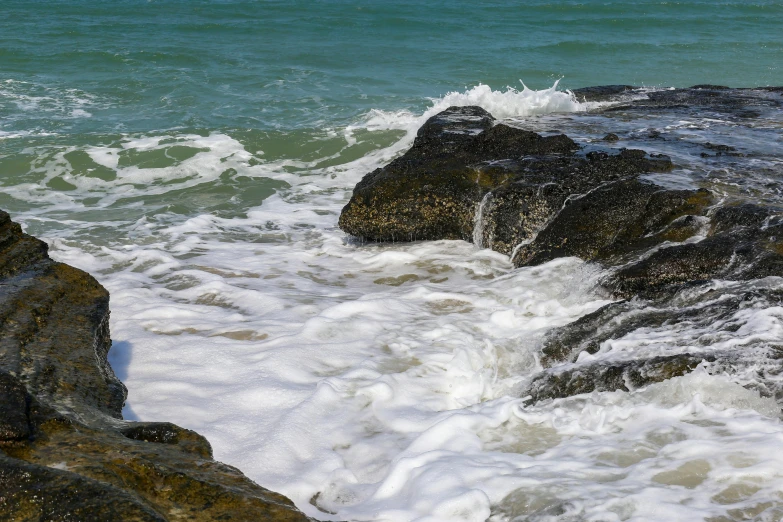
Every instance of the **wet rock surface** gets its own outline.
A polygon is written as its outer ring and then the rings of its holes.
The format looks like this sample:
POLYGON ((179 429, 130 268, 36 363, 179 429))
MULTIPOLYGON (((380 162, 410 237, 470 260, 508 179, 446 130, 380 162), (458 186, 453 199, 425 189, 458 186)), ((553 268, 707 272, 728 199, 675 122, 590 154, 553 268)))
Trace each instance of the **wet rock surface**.
POLYGON ((782 367, 783 343, 777 331, 767 331, 757 324, 759 316, 779 309, 783 271, 783 214, 778 179, 783 173, 782 161, 772 151, 779 140, 775 125, 783 111, 782 88, 736 89, 711 85, 650 91, 624 85, 585 88, 573 92, 578 101, 604 103, 592 112, 605 126, 594 131, 591 138, 573 140, 562 133, 560 125, 579 130, 585 125, 556 120, 498 122, 479 107, 451 108, 425 122, 411 150, 384 168, 368 174, 356 188, 339 221, 344 231, 367 240, 464 239, 508 255, 517 267, 538 265, 557 258, 573 256, 601 265, 605 274, 596 290, 618 300, 546 335, 540 349, 541 371, 531 379, 522 394, 538 401, 597 391, 632 390, 702 368, 710 372, 727 373, 735 380, 783 403, 782 367), (770 142, 762 154, 749 152, 749 143, 700 139, 707 128, 722 125, 729 129, 742 124, 770 142), (669 126, 635 128, 624 122, 639 120, 639 125, 658 118, 669 126), (679 182, 660 182, 664 172, 679 182), (626 146, 644 144, 648 151, 626 146))
POLYGON ((425 239, 474 239, 474 218, 482 200, 488 195, 491 203, 484 208, 485 222, 492 225, 482 231, 479 240, 496 250, 506 253, 539 228, 561 207, 569 196, 588 191, 601 183, 647 172, 668 170, 672 167, 668 158, 651 158, 642 151, 625 150, 582 157, 576 154, 579 148, 573 140, 561 134, 546 136, 498 123, 493 126, 494 118, 480 107, 452 107, 427 121, 419 131, 412 147, 405 155, 364 177, 354 190, 353 196, 340 215, 339 226, 350 234, 367 240, 386 241, 405 241, 425 239))
POLYGON ((196 433, 169 423, 136 423, 122 420, 121 412, 127 391, 111 370, 106 358, 111 344, 109 332, 109 295, 103 287, 87 273, 48 258, 46 244, 22 232, 5 212, 0 211, 0 430, 0 520, 119 520, 138 521, 195 520, 308 520, 287 498, 258 486, 234 468, 212 460, 210 443, 196 433))
POLYGON ((672 295, 657 299, 633 299, 612 303, 565 326, 548 332, 542 344, 541 363, 545 369, 535 377, 527 392, 533 401, 595 391, 630 390, 687 373, 701 365, 710 372, 731 374, 737 381, 749 388, 758 390, 762 396, 775 398, 779 403, 783 403, 783 343, 778 332, 753 323, 760 310, 776 315, 783 300, 783 288, 778 282, 771 278, 758 280, 750 284, 741 282, 704 282, 682 287, 672 295))

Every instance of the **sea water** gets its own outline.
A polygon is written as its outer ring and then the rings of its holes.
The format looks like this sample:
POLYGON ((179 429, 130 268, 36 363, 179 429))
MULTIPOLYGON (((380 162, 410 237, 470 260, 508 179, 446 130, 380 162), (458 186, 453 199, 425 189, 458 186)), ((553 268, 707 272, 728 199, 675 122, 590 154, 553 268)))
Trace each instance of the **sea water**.
MULTIPOLYGON (((154 1, 3 1, 0 11, 0 207, 49 244, 51 256, 93 273, 111 292, 113 346, 109 361, 130 391, 123 415, 130 420, 171 421, 206 435, 218 459, 238 467, 259 484, 288 495, 305 513, 323 520, 443 521, 576 520, 783 520, 783 433, 779 406, 746 386, 754 376, 719 376, 701 366, 693 374, 630 392, 597 393, 528 405, 521 394, 539 366, 542 335, 612 301, 596 285, 603 271, 572 257, 521 270, 486 246, 456 241, 364 245, 337 229, 338 214, 362 176, 403 153, 426 118, 451 105, 479 105, 511 124, 540 131, 562 130, 584 145, 610 131, 624 136, 619 144, 670 154, 679 168, 656 181, 678 187, 710 182, 717 192, 779 202, 781 116, 767 113, 755 126, 737 126, 708 114, 685 120, 641 115, 601 115, 566 91, 572 87, 624 83, 655 89, 704 83, 744 86, 783 85, 783 4, 775 1, 348 2, 154 1), (651 130, 684 139, 730 143, 757 157, 758 171, 736 172, 728 166, 706 170, 693 153, 652 137, 651 130)), ((645 329, 608 342, 592 357, 618 360, 633 350, 653 354, 689 350, 711 332, 682 323, 677 331, 645 329)), ((783 307, 737 311, 737 330, 716 341, 732 347, 779 342, 783 337, 783 307)), ((775 278, 753 284, 781 285, 775 278)))

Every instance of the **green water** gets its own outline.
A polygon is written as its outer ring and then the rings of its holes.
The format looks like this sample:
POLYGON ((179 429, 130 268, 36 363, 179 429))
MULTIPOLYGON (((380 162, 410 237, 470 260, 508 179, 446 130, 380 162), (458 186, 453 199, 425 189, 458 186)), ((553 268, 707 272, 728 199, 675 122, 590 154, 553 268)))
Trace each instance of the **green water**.
POLYGON ((700 83, 752 86, 783 83, 783 2, 694 1, 672 2, 567 1, 553 2, 284 1, 29 1, 5 0, 0 21, 0 131, 39 130, 69 134, 146 131, 177 127, 282 130, 344 124, 369 109, 421 109, 429 98, 483 83, 497 89, 523 81, 531 88, 546 88, 561 77, 564 88, 617 83, 653 86, 685 86, 700 83), (91 113, 89 118, 72 117, 74 109, 91 113))
POLYGON ((545 89, 560 79, 560 89, 618 83, 661 87, 708 83, 742 86, 783 84, 783 2, 692 1, 680 2, 559 1, 492 2, 346 1, 31 1, 5 0, 0 19, 0 187, 0 206, 17 215, 32 212, 47 219, 30 225, 47 230, 71 214, 98 219, 92 209, 100 208, 103 219, 119 219, 168 213, 184 216, 204 211, 227 216, 240 215, 285 184, 268 178, 256 167, 275 164, 277 170, 299 175, 348 163, 390 145, 404 134, 398 127, 353 130, 346 144, 345 127, 361 122, 374 110, 420 114, 438 97, 484 84, 498 91, 508 87, 545 89), (216 133, 235 141, 232 150, 241 152, 242 160, 199 179, 203 153, 213 146, 195 143, 193 136, 208 137, 216 133), (97 162, 113 150, 117 153, 107 164, 97 162), (150 145, 142 140, 157 136, 162 141, 150 145))

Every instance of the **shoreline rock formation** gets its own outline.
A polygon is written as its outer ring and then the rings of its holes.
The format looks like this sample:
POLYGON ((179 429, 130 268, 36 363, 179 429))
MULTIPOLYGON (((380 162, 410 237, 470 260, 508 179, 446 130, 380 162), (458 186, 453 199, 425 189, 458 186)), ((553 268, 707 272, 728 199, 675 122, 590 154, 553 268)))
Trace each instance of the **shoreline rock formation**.
MULTIPOLYGON (((537 265, 559 257, 574 256, 603 266, 608 274, 599 286, 618 301, 547 334, 540 350, 541 369, 524 392, 533 402, 595 391, 628 390, 687 373, 704 364, 713 371, 739 375, 748 371, 750 358, 759 369, 754 381, 742 383, 783 402, 783 386, 778 382, 780 349, 768 342, 733 351, 719 347, 720 332, 739 328, 739 318, 748 307, 778 306, 781 291, 765 278, 783 276, 783 212, 774 206, 721 197, 707 188, 672 189, 651 182, 650 173, 671 171, 674 167, 670 158, 641 150, 609 148, 619 137, 608 133, 601 144, 584 148, 561 133, 539 134, 500 123, 480 107, 451 107, 429 119, 419 131, 411 149, 391 163, 366 175, 356 187, 338 222, 346 233, 370 241, 463 239, 510 256, 516 267, 537 265), (681 340, 665 354, 656 351, 630 353, 622 360, 600 358, 610 342, 639 330, 676 329, 685 323, 713 327, 716 336, 681 340)), ((616 102, 601 111, 708 111, 738 122, 758 117, 763 109, 783 110, 783 88, 735 89, 706 85, 634 95, 634 87, 621 85, 574 90, 577 100, 616 102)), ((744 157, 731 146, 707 143, 702 157, 720 156, 744 157)))
POLYGON ((5 211, 0 213, 0 428, 0 519, 18 521, 37 520, 120 520, 124 521, 241 520, 310 521, 286 497, 256 485, 237 469, 213 460, 209 442, 197 433, 166 422, 124 422, 121 413, 127 390, 114 374, 106 358, 110 347, 108 292, 88 273, 48 258, 46 243, 24 233, 5 211))

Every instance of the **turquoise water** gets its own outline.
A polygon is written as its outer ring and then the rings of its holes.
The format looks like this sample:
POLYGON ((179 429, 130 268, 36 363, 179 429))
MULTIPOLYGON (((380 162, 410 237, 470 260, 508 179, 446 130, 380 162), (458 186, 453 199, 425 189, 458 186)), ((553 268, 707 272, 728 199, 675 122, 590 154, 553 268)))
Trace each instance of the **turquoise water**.
POLYGON ((0 83, 0 130, 9 131, 37 129, 73 133, 145 131, 177 127, 288 130, 350 122, 368 109, 422 109, 429 98, 484 83, 496 89, 524 81, 531 88, 543 89, 562 77, 562 88, 619 83, 652 86, 686 86, 700 83, 757 86, 783 83, 783 3, 776 1, 750 2, 726 1, 528 1, 524 2, 378 1, 184 1, 58 2, 5 0, 0 21, 0 80, 25 83, 0 83), (84 106, 92 118, 67 118, 75 108, 84 106), (40 98, 33 112, 28 102, 40 98))
MULTIPOLYGON (((722 1, 642 2, 594 1, 461 2, 235 1, 8 1, 3 2, 0 38, 0 180, 6 187, 32 182, 90 205, 90 199, 74 196, 74 177, 96 177, 108 182, 116 178, 116 169, 95 164, 83 150, 93 146, 118 146, 125 137, 175 130, 182 135, 219 132, 237 140, 256 162, 287 160, 307 162, 304 166, 287 165, 289 171, 305 172, 309 167, 343 164, 399 140, 400 132, 371 132, 346 149, 341 130, 358 123, 374 110, 420 114, 437 98, 484 84, 494 89, 548 88, 560 79, 560 89, 618 83, 660 87, 708 83, 741 86, 783 85, 783 3, 722 1)), ((243 201, 250 198, 243 183, 230 174, 197 192, 176 193, 177 207, 164 196, 146 204, 187 214, 202 208, 220 210, 215 200, 234 194, 243 201)), ((167 151, 127 151, 119 167, 165 168, 199 152, 188 147, 167 151)), ((30 200, 0 195, 0 204, 15 212, 31 210, 30 200)))

